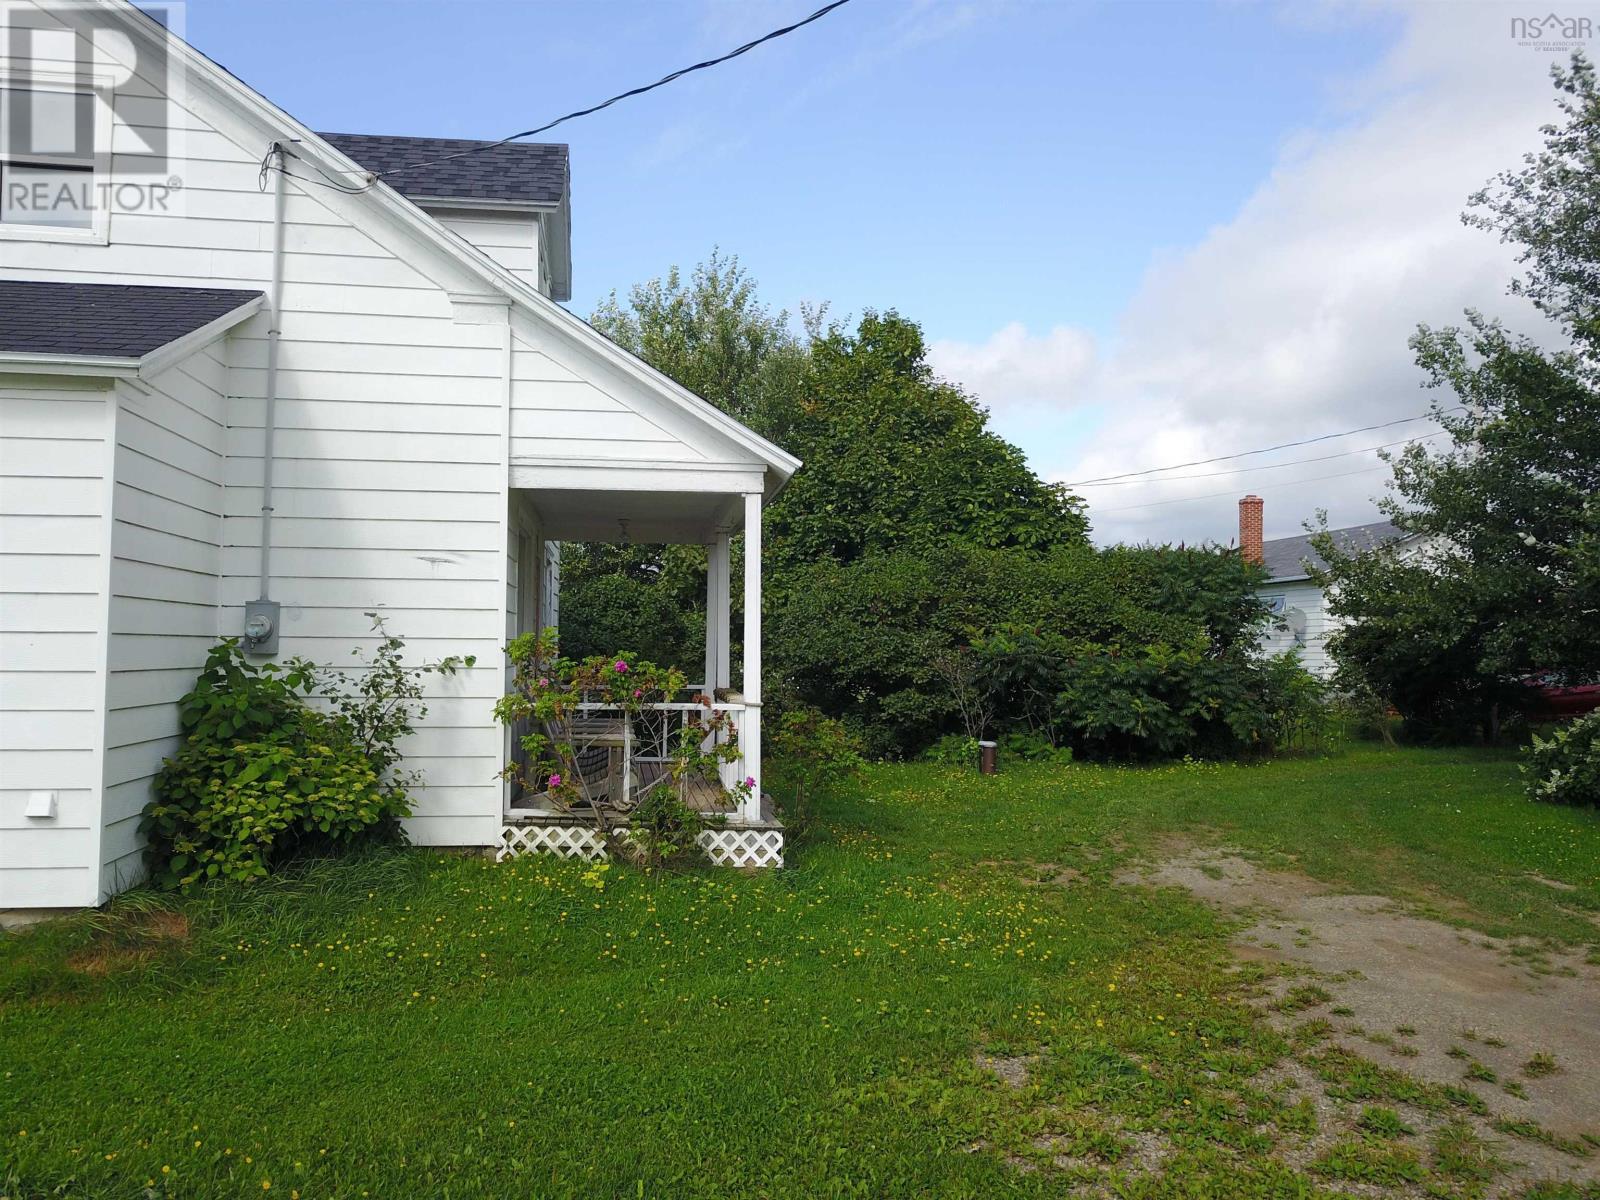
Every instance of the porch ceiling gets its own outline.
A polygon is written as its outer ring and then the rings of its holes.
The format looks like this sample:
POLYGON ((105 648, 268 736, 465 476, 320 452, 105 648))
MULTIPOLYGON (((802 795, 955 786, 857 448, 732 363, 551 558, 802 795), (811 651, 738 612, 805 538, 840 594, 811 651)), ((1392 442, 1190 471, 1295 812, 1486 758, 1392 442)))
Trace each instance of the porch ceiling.
POLYGON ((541 518, 543 537, 558 541, 706 544, 720 531, 737 532, 744 525, 742 496, 704 492, 568 490, 562 489, 519 489, 532 503, 541 518))

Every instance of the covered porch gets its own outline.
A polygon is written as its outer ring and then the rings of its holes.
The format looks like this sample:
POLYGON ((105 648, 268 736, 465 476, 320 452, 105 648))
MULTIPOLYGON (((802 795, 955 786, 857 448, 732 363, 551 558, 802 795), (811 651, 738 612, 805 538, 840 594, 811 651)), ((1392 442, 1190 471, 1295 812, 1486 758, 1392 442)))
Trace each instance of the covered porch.
MULTIPOLYGON (((634 713, 603 703, 583 703, 570 725, 601 785, 586 789, 594 798, 582 806, 557 803, 545 792, 507 780, 500 858, 539 851, 594 860, 607 856, 605 829, 624 839, 631 811, 652 788, 672 787, 686 805, 711 818, 699 841, 712 862, 740 866, 782 866, 782 827, 762 789, 761 594, 761 523, 764 504, 783 482, 759 466, 694 464, 617 467, 570 464, 512 467, 508 530, 508 638, 561 624, 560 559, 563 542, 704 546, 707 558, 704 660, 682 666, 692 682, 682 692, 646 703, 634 713), (671 778, 672 747, 686 726, 715 720, 728 730, 714 737, 731 744, 730 759, 717 765, 715 777, 671 778), (734 658, 733 597, 736 586, 742 599, 738 662, 734 658), (735 579, 733 538, 744 537, 743 569, 735 579)), ((520 738, 508 730, 508 755, 516 754, 520 738)))

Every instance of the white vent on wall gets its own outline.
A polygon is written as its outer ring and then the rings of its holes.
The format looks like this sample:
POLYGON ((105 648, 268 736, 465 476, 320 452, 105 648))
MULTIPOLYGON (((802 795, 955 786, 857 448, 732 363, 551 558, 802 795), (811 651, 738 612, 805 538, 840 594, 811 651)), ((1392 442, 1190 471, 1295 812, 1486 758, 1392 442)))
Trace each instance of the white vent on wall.
POLYGON ((25 806, 25 818, 37 820, 54 820, 57 814, 57 793, 53 791, 35 791, 29 793, 25 806))

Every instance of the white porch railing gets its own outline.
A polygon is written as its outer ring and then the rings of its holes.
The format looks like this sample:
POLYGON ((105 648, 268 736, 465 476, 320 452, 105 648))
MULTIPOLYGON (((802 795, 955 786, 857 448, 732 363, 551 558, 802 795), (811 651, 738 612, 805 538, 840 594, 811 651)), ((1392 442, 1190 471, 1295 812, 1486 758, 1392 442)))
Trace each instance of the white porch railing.
MULTIPOLYGON (((738 800, 738 788, 752 773, 746 769, 743 740, 748 720, 760 718, 742 700, 717 701, 710 705, 692 700, 648 702, 630 715, 623 706, 598 702, 581 702, 574 707, 582 722, 604 722, 615 729, 604 740, 615 747, 620 732, 622 802, 618 807, 625 812, 631 809, 638 797, 636 776, 642 777, 650 766, 663 767, 657 778, 674 762, 674 746, 693 723, 725 714, 731 723, 737 756, 718 765, 720 787, 730 798, 723 811, 751 823, 760 820, 760 796, 752 793, 738 800)), ((574 730, 573 745, 579 751, 598 745, 591 728, 583 733, 574 730)), ((728 729, 710 735, 723 744, 729 740, 728 729)), ((655 779, 643 785, 654 786, 655 779)))

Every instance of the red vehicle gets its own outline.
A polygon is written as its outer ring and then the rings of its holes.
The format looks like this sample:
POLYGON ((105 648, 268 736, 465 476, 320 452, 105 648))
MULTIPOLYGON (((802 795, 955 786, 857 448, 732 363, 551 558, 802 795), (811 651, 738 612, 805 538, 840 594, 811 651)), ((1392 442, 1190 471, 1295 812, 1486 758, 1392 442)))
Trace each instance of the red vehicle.
POLYGON ((1524 681, 1536 692, 1536 700, 1529 715, 1536 720, 1562 720, 1582 716, 1600 708, 1600 683, 1568 685, 1559 682, 1554 675, 1533 676, 1524 681))

